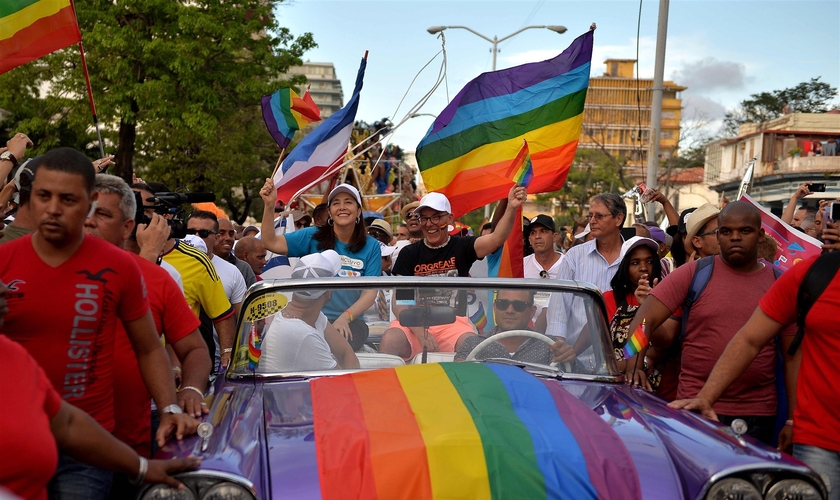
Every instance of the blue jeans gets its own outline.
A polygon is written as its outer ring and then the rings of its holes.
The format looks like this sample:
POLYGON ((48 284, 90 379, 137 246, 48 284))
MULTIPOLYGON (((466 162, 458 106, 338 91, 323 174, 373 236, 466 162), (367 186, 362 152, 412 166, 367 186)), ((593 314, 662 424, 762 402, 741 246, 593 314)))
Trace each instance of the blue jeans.
POLYGON ((800 460, 813 469, 821 476, 829 492, 828 500, 840 500, 840 452, 825 449, 809 445, 793 444, 793 456, 800 460))
POLYGON ((48 496, 50 500, 108 500, 109 492, 113 474, 109 471, 80 463, 63 453, 59 453, 59 462, 55 473, 48 484, 48 496))

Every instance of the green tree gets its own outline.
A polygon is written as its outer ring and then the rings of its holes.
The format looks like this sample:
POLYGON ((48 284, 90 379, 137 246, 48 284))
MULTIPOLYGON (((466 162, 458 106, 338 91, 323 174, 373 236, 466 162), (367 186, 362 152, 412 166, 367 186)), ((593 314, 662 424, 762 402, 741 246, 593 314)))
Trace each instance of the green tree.
MULTIPOLYGON (((91 0, 75 4, 84 42, 107 153, 116 151, 116 173, 128 181, 135 172, 148 180, 163 181, 171 189, 216 192, 218 203, 240 221, 261 207, 251 207, 264 178, 272 172, 279 151, 263 125, 259 104, 260 96, 300 81, 279 81, 290 66, 299 65, 304 52, 316 46, 310 33, 294 37, 288 29, 279 26, 273 10, 283 0, 240 0, 233 3, 214 0, 91 0)), ((10 112, 2 124, 3 130, 24 130, 37 142, 37 153, 58 145, 74 146, 98 157, 78 52, 74 46, 0 76, 0 107, 10 112), (47 96, 39 96, 40 89, 47 89, 47 96)))
POLYGON ((828 103, 838 95, 837 88, 825 82, 821 82, 819 76, 790 88, 753 94, 747 99, 741 101, 737 108, 726 113, 724 119, 723 131, 726 136, 737 136, 739 126, 745 123, 759 123, 774 119, 783 115, 787 106, 791 112, 816 113, 823 113, 828 111, 828 103))

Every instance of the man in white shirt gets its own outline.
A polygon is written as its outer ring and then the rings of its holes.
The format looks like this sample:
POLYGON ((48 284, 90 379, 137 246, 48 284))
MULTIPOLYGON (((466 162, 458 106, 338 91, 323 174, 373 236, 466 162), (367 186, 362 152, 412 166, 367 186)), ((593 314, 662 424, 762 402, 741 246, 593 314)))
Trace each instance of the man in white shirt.
MULTIPOLYGON (((291 301, 279 312, 274 316, 268 329, 263 336, 259 361, 256 369, 261 372, 277 372, 323 370, 338 368, 359 368, 359 361, 349 344, 330 323, 322 312, 323 305, 331 299, 331 292, 319 289, 293 292, 291 301)), ((327 250, 319 254, 312 254, 302 257, 292 272, 292 279, 300 279, 336 276, 341 268, 340 256, 334 250, 327 250)))
POLYGON ((524 278, 545 278, 556 279, 559 271, 562 254, 554 250, 554 243, 556 232, 555 222, 549 215, 540 214, 530 220, 529 231, 529 242, 535 253, 524 257, 524 278))
MULTIPOLYGON (((187 235, 195 235, 203 240, 208 255, 222 282, 225 293, 235 312, 235 318, 239 317, 242 301, 247 290, 244 277, 237 267, 214 253, 219 226, 217 216, 211 212, 197 210, 190 214, 187 224, 187 235)), ((218 371, 222 354, 217 333, 213 327, 213 336, 217 347, 215 355, 214 369, 218 371)))

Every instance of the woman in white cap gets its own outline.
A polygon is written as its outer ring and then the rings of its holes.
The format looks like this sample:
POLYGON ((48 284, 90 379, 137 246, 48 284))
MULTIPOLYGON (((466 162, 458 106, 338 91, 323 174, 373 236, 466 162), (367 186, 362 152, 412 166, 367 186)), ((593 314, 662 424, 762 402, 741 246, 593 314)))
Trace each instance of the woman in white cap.
POLYGON ((612 288, 603 294, 607 312, 615 356, 620 366, 623 366, 625 361, 624 348, 631 334, 629 327, 640 305, 645 301, 651 290, 661 279, 661 263, 658 256, 658 243, 650 238, 635 236, 625 241, 621 251, 623 257, 615 274, 610 283, 612 288))
MULTIPOLYGON (((330 249, 336 251, 341 257, 342 266, 339 277, 381 276, 381 254, 379 242, 367 234, 362 214, 361 198, 357 189, 349 184, 339 184, 329 194, 327 203, 329 216, 326 226, 306 228, 282 235, 276 235, 273 226, 273 207, 278 193, 272 179, 268 179, 259 193, 266 205, 262 221, 262 240, 266 249, 278 254, 293 257, 300 257, 330 249)), ((331 299, 324 307, 323 312, 337 330, 348 340, 355 351, 362 347, 367 339, 367 325, 359 318, 374 303, 376 291, 341 290, 333 293, 331 299)))

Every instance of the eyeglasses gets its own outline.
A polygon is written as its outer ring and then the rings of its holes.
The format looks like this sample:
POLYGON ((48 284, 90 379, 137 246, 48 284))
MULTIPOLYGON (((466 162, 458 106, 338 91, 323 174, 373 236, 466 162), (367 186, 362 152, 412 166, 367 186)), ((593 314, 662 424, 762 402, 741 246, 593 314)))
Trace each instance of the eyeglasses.
POLYGON ((422 216, 418 216, 421 225, 427 223, 425 222, 430 222, 435 225, 439 224, 442 219, 449 214, 438 214, 426 217, 422 216))
POLYGON ((545 270, 541 270, 539 274, 540 278, 545 279, 546 279, 550 278, 549 273, 545 270))
POLYGON ((200 238, 204 239, 209 237, 209 235, 214 234, 218 234, 214 231, 205 229, 188 229, 187 228, 186 233, 190 235, 195 235, 197 234, 200 238))
POLYGON ((604 214, 592 213, 594 214, 590 214, 585 217, 586 221, 589 222, 593 219, 600 221, 608 217, 610 217, 614 214, 608 213, 609 214, 604 214))
POLYGON ((710 235, 715 235, 718 233, 718 229, 714 229, 714 230, 703 233, 698 234, 695 236, 702 237, 710 235))
POLYGON ((496 308, 502 311, 507 310, 509 306, 513 305, 514 311, 519 312, 523 312, 533 304, 525 301, 517 300, 500 299, 496 299, 494 303, 496 308))
POLYGON ((410 212, 406 214, 406 220, 420 219, 420 215, 414 212, 410 212))

